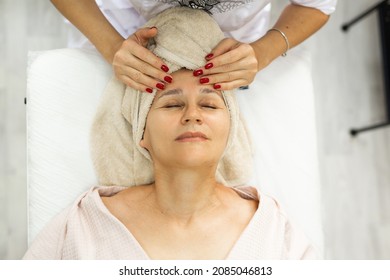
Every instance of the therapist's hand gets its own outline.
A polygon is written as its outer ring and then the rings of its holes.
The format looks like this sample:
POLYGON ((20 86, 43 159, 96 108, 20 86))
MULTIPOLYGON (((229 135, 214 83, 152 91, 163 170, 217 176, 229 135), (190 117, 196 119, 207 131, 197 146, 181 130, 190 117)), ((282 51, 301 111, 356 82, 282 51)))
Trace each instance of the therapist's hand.
POLYGON ((250 44, 245 44, 231 38, 225 38, 214 48, 206 58, 207 62, 203 68, 197 69, 193 72, 194 76, 198 76, 201 84, 212 84, 216 90, 228 90, 251 84, 250 83, 254 80, 255 76, 259 70, 259 64, 254 50, 250 44))
POLYGON ((118 51, 115 54, 112 65, 116 76, 120 81, 133 88, 142 91, 152 93, 153 89, 158 89, 160 90, 165 88, 165 83, 169 83, 172 82, 172 76, 166 73, 169 71, 168 67, 163 62, 163 61, 146 48, 148 41, 157 35, 158 30, 154 27, 150 28, 143 28, 138 30, 132 35, 128 39, 124 40, 118 51))

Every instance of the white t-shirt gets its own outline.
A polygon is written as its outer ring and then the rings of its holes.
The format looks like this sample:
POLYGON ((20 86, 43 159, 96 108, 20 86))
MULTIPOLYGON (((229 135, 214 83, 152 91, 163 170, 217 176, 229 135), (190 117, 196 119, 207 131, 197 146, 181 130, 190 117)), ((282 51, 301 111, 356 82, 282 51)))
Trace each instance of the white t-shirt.
MULTIPOLYGON (((186 6, 196 9, 203 9, 208 11, 217 22, 227 37, 232 37, 239 41, 249 43, 255 41, 265 34, 269 27, 271 0, 243 1, 221 0, 152 0, 145 1, 134 0, 95 0, 104 14, 111 23, 122 36, 126 38, 133 33, 148 20, 158 13, 168 8, 179 5, 186 6)), ((335 9, 337 0, 290 0, 292 3, 318 9, 327 14, 332 13, 335 9)), ((74 36, 70 38, 69 47, 85 47, 88 41, 74 36)))

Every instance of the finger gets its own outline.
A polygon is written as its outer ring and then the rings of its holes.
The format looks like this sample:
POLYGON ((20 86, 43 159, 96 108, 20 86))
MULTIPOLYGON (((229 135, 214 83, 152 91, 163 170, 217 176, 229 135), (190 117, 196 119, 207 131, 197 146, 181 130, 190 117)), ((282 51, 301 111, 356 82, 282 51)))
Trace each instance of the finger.
POLYGON ((128 77, 129 76, 123 75, 117 75, 116 77, 122 82, 127 85, 127 86, 132 88, 136 90, 137 90, 144 92, 151 93, 153 92, 153 88, 145 87, 147 86, 138 83, 128 77))
POLYGON ((253 78, 244 71, 232 71, 230 72, 220 73, 202 77, 198 80, 202 84, 217 84, 228 83, 237 81, 241 81, 242 84, 239 86, 250 84, 253 80, 253 78))
POLYGON ((233 63, 225 64, 221 66, 217 67, 214 66, 213 62, 210 62, 205 65, 205 67, 197 69, 193 71, 193 75, 196 76, 202 77, 203 76, 215 74, 219 73, 223 73, 232 71, 241 70, 245 69, 245 65, 243 62, 237 61, 239 62, 233 63))
POLYGON ((137 89, 142 90, 142 88, 150 88, 159 90, 163 90, 165 88, 165 84, 161 81, 157 81, 149 76, 144 74, 144 72, 139 71, 136 69, 129 67, 125 67, 120 70, 116 72, 119 79, 123 81, 126 81, 126 84, 132 87, 137 87, 137 89))
POLYGON ((170 71, 169 69, 162 60, 155 55, 149 50, 142 46, 130 40, 126 40, 124 43, 124 49, 116 54, 114 61, 117 59, 121 62, 127 65, 131 66, 130 57, 134 56, 147 63, 157 69, 162 73, 170 71))
POLYGON ((214 83, 223 82, 229 82, 233 80, 242 79, 247 81, 247 83, 251 83, 254 79, 258 71, 257 68, 257 60, 250 60, 244 59, 240 61, 230 64, 226 64, 219 67, 214 68, 210 69, 205 69, 205 71, 199 70, 194 71, 194 75, 200 78, 207 77, 212 77, 214 83), (200 73, 196 71, 201 71, 200 73))
MULTIPOLYGON (((129 86, 134 87, 137 85, 137 89, 142 90, 139 84, 142 79, 141 85, 150 88, 156 88, 161 89, 165 87, 161 81, 172 82, 172 76, 168 75, 164 72, 141 60, 129 52, 123 50, 117 53, 113 64, 115 73, 119 76, 120 75, 126 76, 129 78, 125 80, 129 86), (130 84, 128 79, 132 80, 130 84)), ((144 48, 135 43, 137 48, 144 48)), ((124 79, 118 79, 124 81, 124 79)))
POLYGON ((246 62, 249 66, 245 68, 252 67, 257 67, 257 60, 254 53, 253 49, 250 45, 242 44, 236 48, 229 51, 218 56, 207 62, 205 66, 206 71, 207 69, 212 69, 220 66, 242 61, 242 62, 246 62), (212 64, 212 67, 207 67, 206 66, 206 65, 210 66, 208 65, 212 64))
POLYGON ((239 79, 241 80, 237 80, 230 82, 222 83, 218 83, 213 85, 214 89, 221 90, 221 91, 228 90, 235 90, 242 86, 247 86, 248 84, 244 82, 246 81, 239 79))
POLYGON ((246 80, 249 83, 251 83, 255 77, 257 73, 256 63, 248 63, 248 61, 242 60, 235 63, 222 65, 222 66, 210 69, 206 69, 201 71, 202 73, 197 72, 193 75, 198 76, 200 79, 207 77, 213 80, 209 83, 228 82, 233 80, 242 79, 246 80))
POLYGON ((155 79, 155 82, 164 82, 171 83, 173 79, 172 76, 168 74, 153 67, 149 64, 135 57, 134 57, 130 60, 132 60, 131 66, 130 67, 134 69, 147 76, 151 77, 155 79))
POLYGON ((159 86, 158 88, 148 87, 147 85, 140 83, 137 82, 125 75, 120 75, 116 77, 123 82, 123 83, 132 88, 138 90, 143 91, 141 92, 153 93, 154 90, 162 90, 164 89, 164 85, 160 83, 160 84, 157 85, 161 85, 161 89, 159 86))
POLYGON ((218 56, 227 52, 239 44, 239 42, 233 39, 229 38, 224 38, 226 39, 221 40, 211 51, 207 56, 206 54, 206 59, 210 59, 218 56))

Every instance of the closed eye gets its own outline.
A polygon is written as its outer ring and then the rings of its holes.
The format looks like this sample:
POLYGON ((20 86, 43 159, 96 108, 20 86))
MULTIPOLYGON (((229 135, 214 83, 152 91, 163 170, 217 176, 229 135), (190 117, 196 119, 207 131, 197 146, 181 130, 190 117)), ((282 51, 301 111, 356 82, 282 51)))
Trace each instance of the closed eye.
POLYGON ((217 109, 218 107, 212 104, 204 104, 200 106, 204 107, 202 108, 213 109, 217 109))
POLYGON ((180 108, 183 106, 180 104, 167 104, 169 105, 165 105, 164 108, 180 108))

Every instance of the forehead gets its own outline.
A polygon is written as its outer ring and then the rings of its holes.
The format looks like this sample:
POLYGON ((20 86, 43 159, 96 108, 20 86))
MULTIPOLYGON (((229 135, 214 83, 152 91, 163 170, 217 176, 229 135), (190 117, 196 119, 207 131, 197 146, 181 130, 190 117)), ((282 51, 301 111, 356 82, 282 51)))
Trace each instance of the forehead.
POLYGON ((173 82, 170 84, 166 84, 165 90, 157 92, 155 100, 157 100, 161 98, 166 97, 178 95, 205 94, 212 96, 219 96, 223 100, 224 100, 222 92, 214 89, 211 85, 204 85, 199 83, 199 77, 194 77, 191 70, 182 69, 172 73, 173 78, 173 82))

